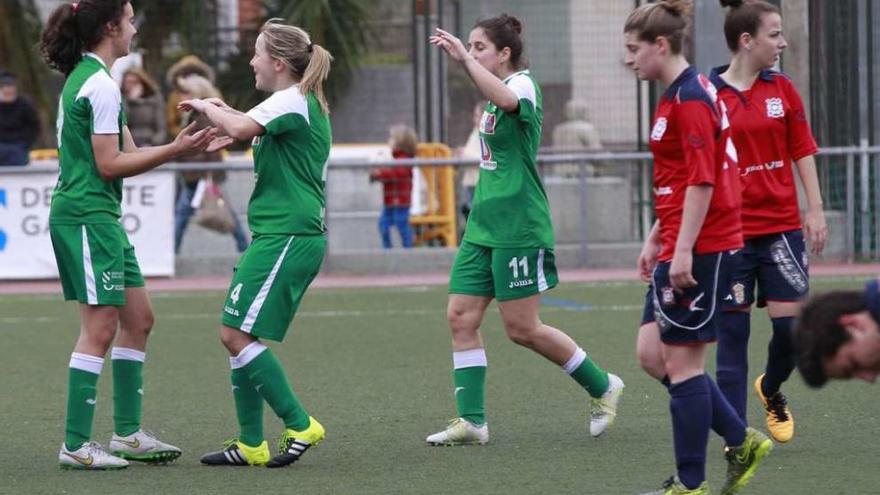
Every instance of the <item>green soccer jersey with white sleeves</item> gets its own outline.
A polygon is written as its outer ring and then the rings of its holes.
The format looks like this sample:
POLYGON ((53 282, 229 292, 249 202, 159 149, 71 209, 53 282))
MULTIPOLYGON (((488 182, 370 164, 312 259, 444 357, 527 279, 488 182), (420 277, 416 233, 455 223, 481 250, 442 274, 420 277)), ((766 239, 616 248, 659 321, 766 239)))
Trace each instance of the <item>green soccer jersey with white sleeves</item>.
POLYGON ((117 221, 121 217, 122 179, 103 180, 98 172, 91 140, 93 134, 119 134, 119 149, 122 150, 122 129, 126 123, 119 86, 115 82, 103 62, 94 53, 86 53, 67 78, 59 101, 57 125, 59 160, 59 178, 53 193, 50 211, 50 224, 108 223, 117 221))
POLYGON ((248 217, 250 229, 256 234, 284 234, 315 235, 324 233, 326 167, 332 139, 329 117, 322 109, 314 94, 303 95, 297 84, 287 89, 278 91, 246 114, 266 129, 264 133, 253 139, 255 179, 255 186, 249 202, 248 217))
POLYGON ((479 178, 463 240, 482 246, 504 248, 519 247, 554 247, 554 235, 547 196, 538 173, 536 156, 541 139, 543 117, 541 90, 526 69, 510 76, 503 81, 517 96, 519 103, 516 112, 506 113, 491 102, 487 104, 480 122, 481 157, 479 178))

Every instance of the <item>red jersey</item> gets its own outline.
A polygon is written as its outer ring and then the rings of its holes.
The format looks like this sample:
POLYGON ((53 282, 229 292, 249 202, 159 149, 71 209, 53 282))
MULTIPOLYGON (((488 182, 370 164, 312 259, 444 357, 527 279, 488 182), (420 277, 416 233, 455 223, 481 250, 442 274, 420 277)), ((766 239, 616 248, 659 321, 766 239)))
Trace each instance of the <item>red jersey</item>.
POLYGON ((816 153, 818 149, 807 119, 801 98, 790 80, 782 74, 767 70, 761 72, 751 88, 742 92, 727 84, 720 76, 729 66, 714 68, 710 79, 717 88, 719 97, 726 106, 732 129, 734 143, 738 153, 738 164, 743 190, 742 221, 745 239, 802 228, 794 176, 793 162, 816 153))
MULTIPOLYGON (((371 179, 381 181, 383 185, 383 203, 385 207, 410 207, 413 182, 413 168, 409 166, 393 166, 391 167, 381 168, 371 173, 371 179)), ((396 159, 410 159, 414 157, 397 150, 392 150, 392 156, 396 159)))
POLYGON ((695 254, 706 254, 741 248, 743 244, 741 225, 741 194, 737 168, 737 153, 730 136, 730 126, 722 103, 718 99, 711 83, 693 67, 689 67, 670 85, 661 98, 656 111, 650 139, 650 148, 654 157, 654 189, 656 214, 660 224, 661 246, 659 261, 668 261, 672 259, 681 224, 686 189, 691 185, 714 185, 710 206, 694 247, 695 254))

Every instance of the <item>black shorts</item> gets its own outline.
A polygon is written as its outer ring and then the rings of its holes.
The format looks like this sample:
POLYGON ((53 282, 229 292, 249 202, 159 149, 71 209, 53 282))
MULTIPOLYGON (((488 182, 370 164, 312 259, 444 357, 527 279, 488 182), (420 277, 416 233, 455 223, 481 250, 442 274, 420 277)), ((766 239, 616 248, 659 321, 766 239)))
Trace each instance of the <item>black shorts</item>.
POLYGON ((808 256, 802 231, 795 230, 786 232, 767 235, 747 240, 736 265, 733 269, 728 294, 724 299, 723 311, 735 310, 752 305, 756 300, 755 292, 757 288, 757 307, 764 307, 768 301, 800 301, 807 296, 809 289, 808 256))
POLYGON ((739 251, 723 252, 693 256, 692 274, 698 285, 679 292, 674 290, 669 281, 670 262, 658 263, 652 276, 652 283, 647 292, 642 324, 656 322, 660 330, 662 342, 669 345, 691 345, 716 341, 718 335, 722 301, 727 296, 730 283, 731 269, 738 264, 739 251))

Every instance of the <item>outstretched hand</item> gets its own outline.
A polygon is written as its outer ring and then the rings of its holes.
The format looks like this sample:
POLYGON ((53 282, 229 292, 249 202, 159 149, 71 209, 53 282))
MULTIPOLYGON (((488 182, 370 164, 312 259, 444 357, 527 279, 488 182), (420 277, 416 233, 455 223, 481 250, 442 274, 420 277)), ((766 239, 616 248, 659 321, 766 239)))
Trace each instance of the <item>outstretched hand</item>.
POLYGON ((206 152, 211 153, 224 149, 236 141, 231 136, 215 136, 208 145, 205 150, 206 152))
POLYGON ((181 101, 177 106, 178 110, 185 111, 195 111, 199 113, 203 113, 209 103, 205 100, 199 99, 190 99, 181 101))
POLYGON ((208 146, 216 137, 218 132, 216 128, 212 127, 207 127, 197 131, 195 122, 192 122, 179 132, 173 143, 177 151, 177 155, 187 155, 194 154, 205 151, 208 146))
POLYGON ((429 43, 430 43, 441 48, 454 60, 458 62, 462 62, 468 57, 468 51, 462 41, 447 31, 437 28, 435 34, 429 37, 429 43))

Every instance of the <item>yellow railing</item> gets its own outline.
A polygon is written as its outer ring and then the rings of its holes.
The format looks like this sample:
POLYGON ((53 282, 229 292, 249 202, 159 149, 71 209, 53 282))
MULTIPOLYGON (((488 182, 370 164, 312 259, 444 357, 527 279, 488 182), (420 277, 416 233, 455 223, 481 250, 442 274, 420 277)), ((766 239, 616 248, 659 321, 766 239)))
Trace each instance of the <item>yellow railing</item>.
MULTIPOLYGON (((414 245, 424 245, 437 238, 446 247, 457 247, 457 231, 456 227, 457 211, 455 196, 455 171, 452 165, 445 166, 426 166, 419 169, 426 186, 427 195, 426 202, 428 209, 426 213, 421 215, 414 215, 410 217, 410 224, 418 228, 418 234, 414 240, 414 245)), ((429 159, 446 158, 452 158, 452 152, 447 145, 440 143, 418 143, 416 157, 429 159)))

